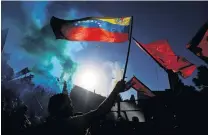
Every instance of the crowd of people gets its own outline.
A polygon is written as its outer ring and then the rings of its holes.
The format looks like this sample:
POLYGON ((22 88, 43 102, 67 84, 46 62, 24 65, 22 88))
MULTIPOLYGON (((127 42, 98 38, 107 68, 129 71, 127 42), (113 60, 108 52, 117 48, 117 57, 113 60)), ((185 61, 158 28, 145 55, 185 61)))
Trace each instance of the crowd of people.
POLYGON ((28 107, 19 97, 13 90, 2 87, 1 91, 2 93, 1 109, 2 111, 2 132, 3 134, 7 134, 16 133, 32 125, 35 125, 41 122, 41 117, 38 117, 35 113, 34 111, 28 111, 28 107))
MULTIPOLYGON (((133 103, 138 106, 144 114, 146 122, 142 123, 137 117, 133 117, 131 122, 118 117, 116 121, 109 120, 105 117, 111 109, 114 104, 115 103, 119 93, 124 91, 125 87, 125 82, 123 81, 118 82, 111 94, 98 106, 98 108, 87 113, 75 113, 73 108, 73 103, 67 93, 56 94, 40 86, 36 87, 33 85, 28 85, 28 80, 20 79, 14 87, 8 87, 8 81, 2 82, 1 94, 2 96, 1 104, 2 116, 2 134, 8 135, 12 134, 84 134, 92 135, 117 134, 123 135, 130 134, 178 134, 191 133, 198 134, 206 132, 206 125, 208 110, 206 109, 207 101, 207 88, 204 81, 204 88, 202 92, 199 92, 193 89, 193 87, 185 86, 182 82, 178 83, 176 94, 173 92, 162 92, 166 95, 157 95, 153 98, 138 101, 133 103), (26 89, 22 90, 24 87, 28 87, 26 89)), ((66 83, 64 82, 63 91, 67 91, 66 83)), ((129 101, 134 101, 135 99, 132 95, 129 101)), ((207 75, 203 74, 206 78, 207 75)))
MULTIPOLYGON (((40 108, 38 113, 37 109, 34 104, 29 103, 24 103, 17 94, 13 90, 2 87, 2 134, 14 134, 27 131, 29 129, 30 133, 36 133, 40 131, 38 134, 45 133, 43 129, 38 125, 43 125, 45 130, 49 126, 48 132, 53 131, 52 133, 57 132, 61 132, 65 133, 64 129, 67 130, 72 126, 71 132, 83 134, 90 126, 90 124, 109 112, 111 109, 117 98, 117 95, 125 89, 125 82, 121 80, 116 86, 112 93, 103 102, 97 109, 85 114, 78 113, 74 114, 72 103, 68 95, 64 93, 58 94, 46 92, 42 87, 38 87, 34 90, 24 94, 28 97, 28 93, 32 94, 33 96, 40 95, 44 98, 49 98, 48 106, 43 108, 40 101, 36 100, 36 101, 40 108), (48 111, 48 117, 45 115, 45 111, 48 111), (37 127, 35 130, 32 128, 37 127), (54 125, 57 128, 53 128, 54 125), (28 108, 29 105, 29 110, 28 108)), ((66 85, 62 88, 66 89, 66 85)))
MULTIPOLYGON (((125 87, 125 83, 121 80, 116 86, 112 93, 101 104, 98 108, 88 113, 74 113, 72 102, 66 93, 55 94, 48 91, 41 87, 37 87, 27 93, 23 93, 31 100, 28 100, 22 96, 22 97, 13 90, 2 87, 2 134, 50 134, 89 134, 94 135, 101 134, 136 134, 180 134, 194 131, 192 130, 202 132, 203 123, 196 123, 201 121, 203 119, 207 111, 202 107, 206 104, 201 95, 194 94, 194 101, 190 95, 186 93, 186 97, 177 97, 177 102, 172 95, 167 95, 165 99, 159 96, 149 99, 144 104, 138 100, 140 106, 145 114, 146 123, 141 123, 138 118, 134 117, 134 120, 130 122, 119 118, 115 121, 105 119, 105 115, 110 111, 117 98, 118 93, 124 91, 125 87), (31 99, 29 95, 37 96, 39 100, 31 99), (44 101, 40 102, 42 98, 44 101), (36 104, 32 103, 33 100, 36 104), (199 105, 200 103, 204 104, 199 105)), ((130 101, 136 100, 132 95, 130 101)))

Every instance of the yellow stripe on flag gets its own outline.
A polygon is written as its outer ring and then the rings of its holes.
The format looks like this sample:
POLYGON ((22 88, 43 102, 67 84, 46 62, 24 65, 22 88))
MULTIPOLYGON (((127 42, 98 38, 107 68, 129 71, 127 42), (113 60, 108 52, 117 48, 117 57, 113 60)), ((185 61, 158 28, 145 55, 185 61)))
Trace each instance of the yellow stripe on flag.
POLYGON ((114 24, 116 24, 126 26, 130 25, 131 19, 131 17, 126 17, 122 18, 108 18, 104 19, 98 18, 98 20, 100 20, 114 24))

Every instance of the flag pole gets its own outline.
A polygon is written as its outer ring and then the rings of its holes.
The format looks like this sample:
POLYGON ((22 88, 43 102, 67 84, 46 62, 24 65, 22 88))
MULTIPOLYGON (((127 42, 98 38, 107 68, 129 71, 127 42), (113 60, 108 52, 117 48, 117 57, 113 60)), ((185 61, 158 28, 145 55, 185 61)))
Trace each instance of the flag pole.
POLYGON ((132 37, 134 41, 136 41, 139 46, 154 60, 155 60, 155 61, 161 68, 165 70, 165 71, 168 75, 169 82, 170 88, 173 92, 174 90, 175 87, 174 87, 177 82, 174 81, 178 80, 178 75, 171 70, 166 69, 162 66, 163 65, 159 63, 146 49, 141 45, 139 44, 141 43, 137 42, 137 40, 133 37, 132 37))
MULTIPOLYGON (((127 54, 126 59, 124 70, 123 76, 122 80, 125 80, 125 76, 126 74, 127 68, 129 57, 131 45, 132 34, 133 22, 133 16, 131 16, 131 22, 129 32, 129 41, 127 54)), ((118 107, 117 105, 118 109, 117 112, 118 110, 118 118, 121 117, 120 110, 120 99, 119 101, 120 97, 120 94, 117 102, 118 107)))
POLYGON ((133 16, 131 16, 131 21, 129 33, 129 42, 127 54, 126 59, 125 68, 124 69, 123 80, 125 80, 125 76, 126 74, 127 68, 129 57, 131 45, 132 34, 133 22, 133 16))

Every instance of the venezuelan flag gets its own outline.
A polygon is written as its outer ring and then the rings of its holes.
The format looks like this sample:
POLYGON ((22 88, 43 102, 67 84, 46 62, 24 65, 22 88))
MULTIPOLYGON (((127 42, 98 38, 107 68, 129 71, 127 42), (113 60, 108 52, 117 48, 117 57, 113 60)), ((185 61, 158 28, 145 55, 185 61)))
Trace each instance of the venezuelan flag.
POLYGON ((50 23, 54 33, 57 39, 64 39, 72 41, 92 41, 107 42, 111 42, 118 43, 127 41, 129 38, 129 31, 131 19, 131 17, 114 18, 110 18, 104 17, 106 18, 96 17, 90 17, 74 20, 65 20, 54 17, 52 17, 50 23))

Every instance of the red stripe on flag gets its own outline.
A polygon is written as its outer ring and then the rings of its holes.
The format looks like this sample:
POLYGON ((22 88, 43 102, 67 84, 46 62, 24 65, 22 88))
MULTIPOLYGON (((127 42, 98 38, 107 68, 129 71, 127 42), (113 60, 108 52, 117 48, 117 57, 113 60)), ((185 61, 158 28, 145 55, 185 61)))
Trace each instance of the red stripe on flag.
POLYGON ((107 31, 103 29, 97 28, 91 28, 77 27, 69 28, 63 27, 62 30, 63 33, 65 38, 69 40, 76 41, 92 41, 109 42, 116 42, 114 43, 124 42, 128 40, 128 33, 116 33, 107 31))

